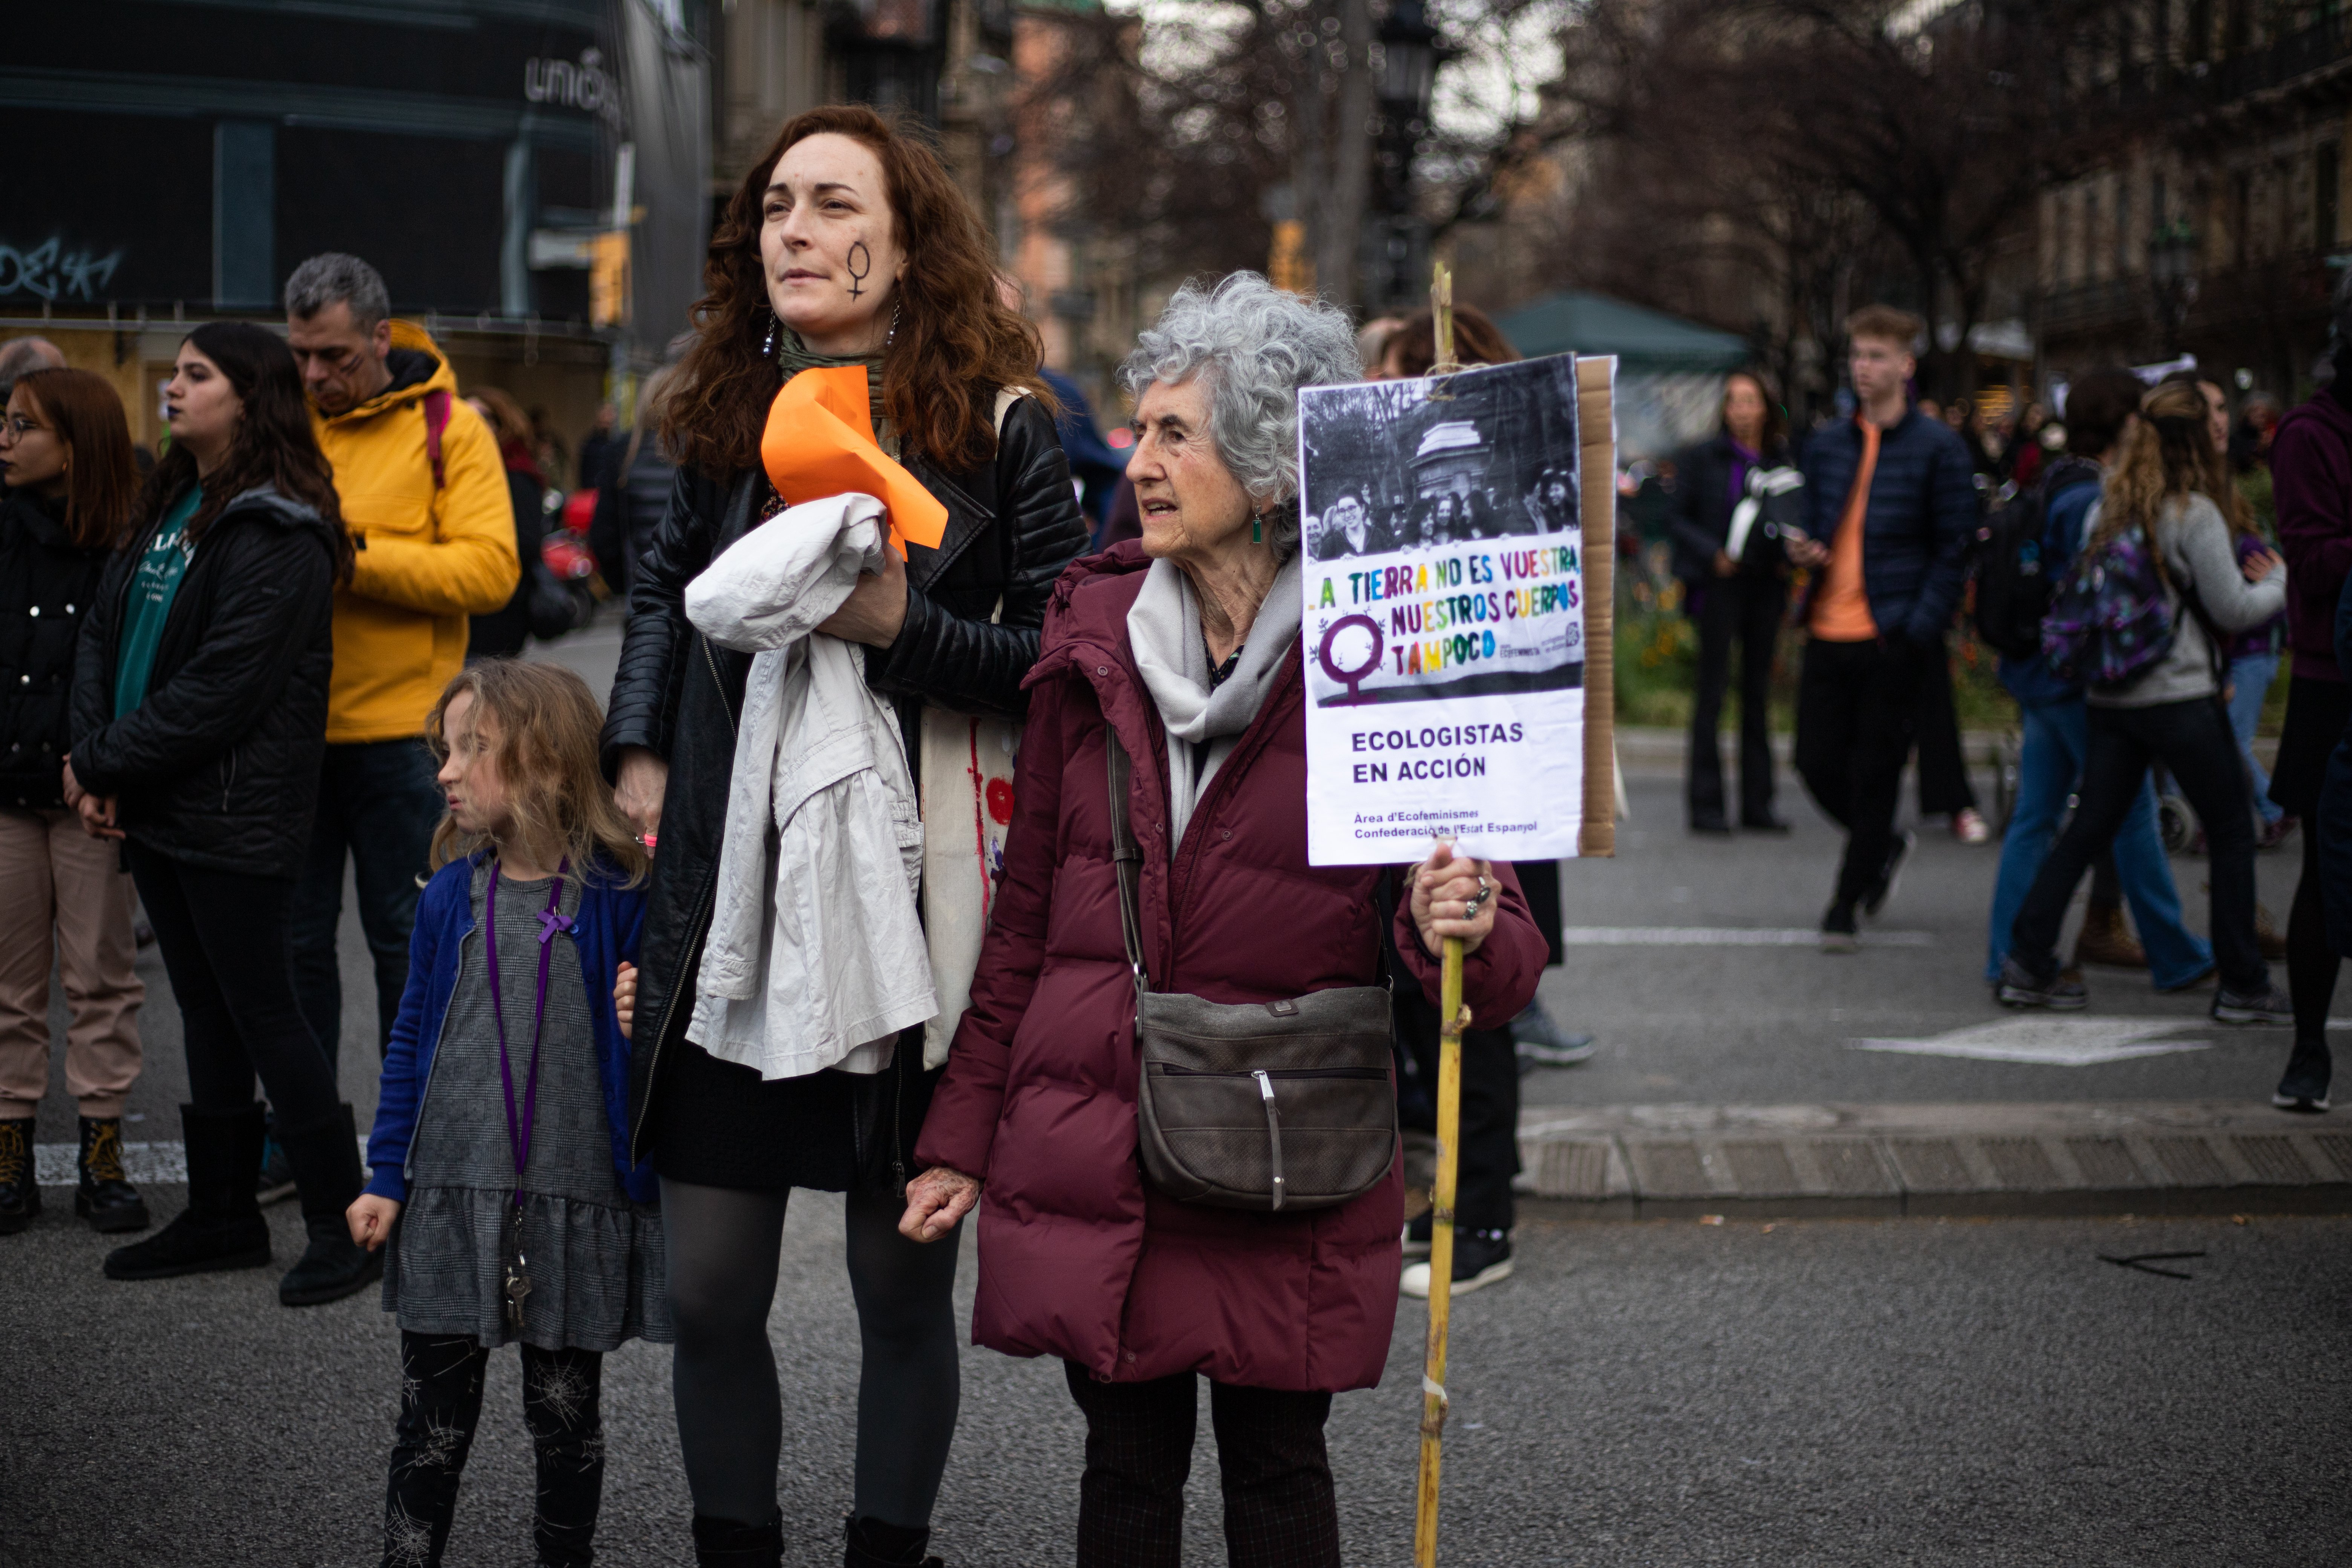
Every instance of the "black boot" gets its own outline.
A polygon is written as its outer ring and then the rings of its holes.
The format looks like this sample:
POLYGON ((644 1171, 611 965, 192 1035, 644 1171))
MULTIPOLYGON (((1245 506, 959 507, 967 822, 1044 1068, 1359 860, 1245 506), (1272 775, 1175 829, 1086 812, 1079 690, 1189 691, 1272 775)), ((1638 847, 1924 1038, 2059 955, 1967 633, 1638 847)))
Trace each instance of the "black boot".
POLYGON ((37 1178, 34 1142, 35 1119, 28 1117, 0 1121, 0 1235, 15 1234, 26 1229, 40 1211, 40 1199, 37 1178))
POLYGON ((930 1530, 896 1526, 870 1517, 855 1517, 846 1521, 845 1568, 944 1568, 940 1558, 924 1555, 930 1530))
POLYGON ((263 1135, 263 1108, 257 1102, 229 1111, 207 1111, 184 1104, 182 1109, 189 1194, 188 1207, 152 1238, 111 1252, 104 1262, 104 1274, 114 1279, 152 1279, 204 1271, 260 1267, 270 1262, 270 1236, 253 1197, 252 1178, 263 1135))
POLYGON ((302 1258, 281 1279, 278 1298, 285 1306, 325 1304, 355 1293, 382 1276, 382 1251, 371 1252, 351 1239, 346 1212, 363 1189, 352 1106, 343 1103, 325 1120, 299 1129, 279 1125, 278 1135, 295 1171, 299 1202, 309 1242, 302 1258))
POLYGON ((781 1516, 755 1525, 697 1515, 692 1520, 692 1534, 698 1568, 780 1568, 783 1558, 781 1516))
POLYGON ((97 1119, 84 1117, 79 1120, 79 1183, 75 1199, 75 1211, 98 1233, 131 1232, 147 1228, 151 1222, 145 1203, 126 1177, 122 1163, 121 1121, 119 1117, 97 1119))

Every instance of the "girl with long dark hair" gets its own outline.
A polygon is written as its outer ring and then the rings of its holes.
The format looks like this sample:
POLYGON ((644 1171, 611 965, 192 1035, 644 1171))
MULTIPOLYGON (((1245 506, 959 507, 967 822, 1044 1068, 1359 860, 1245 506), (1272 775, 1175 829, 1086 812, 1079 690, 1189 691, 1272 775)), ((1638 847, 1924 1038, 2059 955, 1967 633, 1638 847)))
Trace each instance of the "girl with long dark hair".
POLYGON ((324 744, 332 589, 352 574, 352 552, 328 466, 316 443, 293 354, 278 336, 246 322, 200 326, 183 342, 165 398, 173 440, 134 505, 128 541, 100 584, 79 647, 74 691, 74 743, 63 790, 93 836, 127 842, 129 860, 182 1012, 190 1089, 184 1113, 189 1206, 153 1237, 109 1255, 108 1277, 137 1280, 268 1264, 271 1244, 254 1192, 264 1137, 264 1108, 253 1098, 257 1073, 277 1113, 278 1135, 292 1163, 310 1243, 278 1292, 289 1307, 330 1301, 357 1291, 380 1273, 380 1260, 352 1242, 341 1215, 362 1188, 352 1116, 295 998, 289 962, 289 905, 306 849, 324 744))
POLYGON ((2167 382, 2147 392, 2088 521, 2084 561, 2136 531, 2143 537, 2171 613, 2171 639, 2163 656, 2125 685, 2089 687, 2085 758, 2074 819, 2047 856, 2015 920, 1996 994, 2007 1005, 2080 1008, 2088 999, 2081 982, 2061 974, 2055 946, 2074 888, 2092 859, 2108 848, 2136 798, 2152 759, 2170 770, 2206 828, 2210 854, 2210 936, 2220 980, 2210 1014, 2220 1023, 2283 1023, 2292 1020, 2292 1004, 2272 983, 2255 935, 2254 843, 2247 781, 2221 699, 2221 640, 2275 617, 2286 600, 2286 567, 2275 555, 2261 552, 2242 569, 2231 522, 2241 504, 2211 435, 2203 398, 2196 385, 2167 382))
MULTIPOLYGON (((874 746, 866 774, 912 775, 917 789, 964 787, 962 844, 977 825, 965 770, 1009 759, 1009 735, 976 727, 969 715, 1019 716, 1053 583, 1088 537, 1041 381, 1035 332, 1000 300, 985 228, 931 147, 863 107, 829 107, 791 121, 734 192, 712 237, 696 338, 661 398, 662 444, 682 465, 666 519, 635 565, 630 619, 603 743, 619 803, 657 845, 634 1006, 632 1140, 660 1176, 677 1342, 673 1383, 700 1563, 775 1568, 783 1548, 775 1489, 782 1415, 768 1327, 788 1197, 794 1187, 846 1193, 847 1269, 859 1313, 863 1358, 847 1564, 919 1565, 959 1406, 953 1244, 925 1248, 898 1233, 912 1150, 963 1000, 940 959, 941 933, 968 915, 976 963, 982 883, 975 873, 968 907, 945 905, 926 842, 923 896, 942 1027, 892 1028, 838 1055, 772 1007, 755 1066, 740 1047, 729 996, 765 996, 782 961, 721 939, 763 922, 756 890, 722 875, 722 856, 761 852, 725 834, 738 784, 737 723, 771 691, 754 688, 748 641, 706 636, 687 615, 687 584, 785 510, 762 458, 762 437, 781 388, 796 374, 864 367, 874 436, 947 513, 939 545, 888 546, 805 642, 836 668, 843 642, 899 731, 874 746), (713 984, 706 942, 744 966, 726 992, 713 984)), ((913 896, 895 865, 887 877, 845 881, 835 902, 860 906, 861 930, 907 930, 913 896)), ((907 990, 912 967, 858 936, 840 957, 876 986, 907 990)), ((796 760, 771 727, 762 758, 745 726, 747 766, 796 760)), ((782 829, 782 794, 746 808, 782 829)), ((781 865, 772 873, 777 906, 793 889, 781 865)))
POLYGON ((124 531, 137 480, 123 403, 107 380, 87 370, 55 368, 32 371, 16 381, 0 430, 0 665, 21 678, 0 689, 0 885, 10 891, 0 915, 0 1235, 22 1229, 41 1209, 32 1157, 35 1114, 50 1079, 49 979, 54 963, 61 973, 69 1014, 65 1079, 79 1108, 79 1170, 74 1210, 99 1232, 139 1230, 149 1223, 145 1205, 122 1172, 121 1131, 124 1101, 142 1066, 137 1019, 144 988, 135 971, 132 889, 114 848, 86 835, 64 800, 62 775, 76 642, 110 556, 124 531))

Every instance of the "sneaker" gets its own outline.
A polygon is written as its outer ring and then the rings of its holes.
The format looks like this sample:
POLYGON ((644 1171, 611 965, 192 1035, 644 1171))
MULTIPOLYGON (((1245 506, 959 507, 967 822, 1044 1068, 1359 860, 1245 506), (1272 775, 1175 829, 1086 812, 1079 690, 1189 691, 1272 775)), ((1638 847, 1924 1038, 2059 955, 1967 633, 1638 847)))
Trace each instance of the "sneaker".
MULTIPOLYGON (((1509 1237, 1507 1231, 1456 1230, 1450 1295, 1456 1297, 1508 1278, 1513 1271, 1509 1237)), ((1425 1261, 1409 1265, 1402 1272, 1400 1288, 1402 1295, 1427 1300, 1431 1290, 1432 1265, 1425 1261)))
POLYGON ((2149 966, 2145 949, 2127 926, 2121 906, 2093 905, 2087 908, 2074 952, 2075 963, 2144 970, 2149 966))
POLYGON ((265 1138, 257 1184, 256 1200, 262 1205, 275 1204, 293 1195, 296 1191, 296 1178, 291 1163, 274 1132, 265 1138))
POLYGON ((1433 1211, 1425 1211, 1406 1223, 1402 1235, 1402 1255, 1409 1259, 1427 1258, 1432 1248, 1433 1229, 1433 1211))
POLYGON ((2290 995, 2265 979, 2262 990, 2245 993, 2233 992, 2226 986, 2218 987, 2210 1016, 2217 1022, 2231 1024, 2292 1024, 2294 1017, 2290 995))
POLYGON ((1822 926, 1821 950, 1825 953, 1848 954, 1858 952, 1858 927, 1854 906, 1850 902, 1841 900, 1832 904, 1823 916, 1822 926))
POLYGON ((2296 1040, 2284 1073, 2272 1100, 2274 1107, 2305 1114, 2324 1113, 2330 1109, 2328 1091, 2332 1066, 2329 1049, 2325 1041, 2308 1042, 2296 1040))
POLYGON ((1964 845, 1980 846, 1990 841, 1991 835, 1990 826, 1980 813, 1971 807, 1964 807, 1951 815, 1950 827, 1953 837, 1964 845))
POLYGON ((1739 825, 1744 831, 1778 835, 1787 835, 1792 831, 1790 823, 1768 809, 1762 812, 1744 815, 1739 825))
POLYGON ((1694 817, 1689 821, 1688 829, 1692 834, 1706 837, 1730 837, 1734 832, 1731 825, 1726 817, 1718 816, 1694 817))
POLYGON ((1875 889, 1862 900, 1862 912, 1874 917, 1877 916, 1896 892, 1906 863, 1917 845, 1916 830, 1906 829, 1896 837, 1875 889))
POLYGON ((2012 954, 2004 959, 2000 979, 1995 990, 2000 1004, 2014 1008, 2042 1007, 2063 1011, 2080 1010, 2087 1005, 2087 990, 2074 971, 2060 971, 2046 980, 2038 978, 2012 954))
POLYGON ((2256 847, 2260 851, 2274 851, 2295 829, 2298 820, 2294 815, 2288 814, 2263 824, 2259 832, 2256 847))
POLYGON ((1598 1048, 1593 1034, 1568 1030, 1552 1018, 1538 999, 1530 1003, 1508 1026, 1519 1061, 1547 1067, 1568 1067, 1589 1059, 1598 1048))

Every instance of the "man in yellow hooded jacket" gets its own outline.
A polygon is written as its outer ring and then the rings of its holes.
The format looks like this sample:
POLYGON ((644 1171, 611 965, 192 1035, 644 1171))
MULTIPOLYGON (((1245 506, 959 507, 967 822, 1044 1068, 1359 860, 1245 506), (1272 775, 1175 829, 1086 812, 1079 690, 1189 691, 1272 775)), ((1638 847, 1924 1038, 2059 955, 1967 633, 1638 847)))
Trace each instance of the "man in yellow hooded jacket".
POLYGON ((359 258, 328 252, 297 267, 284 289, 290 343, 301 366, 318 441, 332 468, 344 521, 357 550, 353 579, 336 592, 326 752, 310 857, 293 903, 293 962, 299 999, 332 1066, 339 1058, 341 1012, 337 940, 347 859, 353 865, 361 922, 375 969, 379 1051, 385 1047, 404 983, 419 881, 445 802, 422 737, 426 713, 465 659, 469 616, 505 606, 520 580, 515 529, 504 467, 488 426, 460 397, 448 360, 420 327, 391 320, 388 295, 377 271, 359 258))

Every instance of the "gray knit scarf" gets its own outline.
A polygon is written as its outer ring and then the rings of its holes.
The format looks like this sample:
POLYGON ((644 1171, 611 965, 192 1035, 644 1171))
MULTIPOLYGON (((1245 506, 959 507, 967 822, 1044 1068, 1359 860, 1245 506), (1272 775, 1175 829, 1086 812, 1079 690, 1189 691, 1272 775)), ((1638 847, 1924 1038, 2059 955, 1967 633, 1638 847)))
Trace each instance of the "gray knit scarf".
POLYGON ((775 357, 782 381, 788 381, 802 370, 861 365, 866 368, 870 415, 878 443, 895 457, 895 431, 884 414, 883 385, 884 355, 838 356, 821 355, 809 351, 796 330, 779 327, 775 357))
POLYGON ((1298 637, 1302 616, 1299 557, 1294 554, 1280 569, 1246 636, 1233 674, 1214 689, 1198 601, 1189 577, 1170 560, 1154 560, 1127 619, 1130 647, 1167 731, 1172 857, 1199 798, 1262 707, 1286 653, 1298 637))

